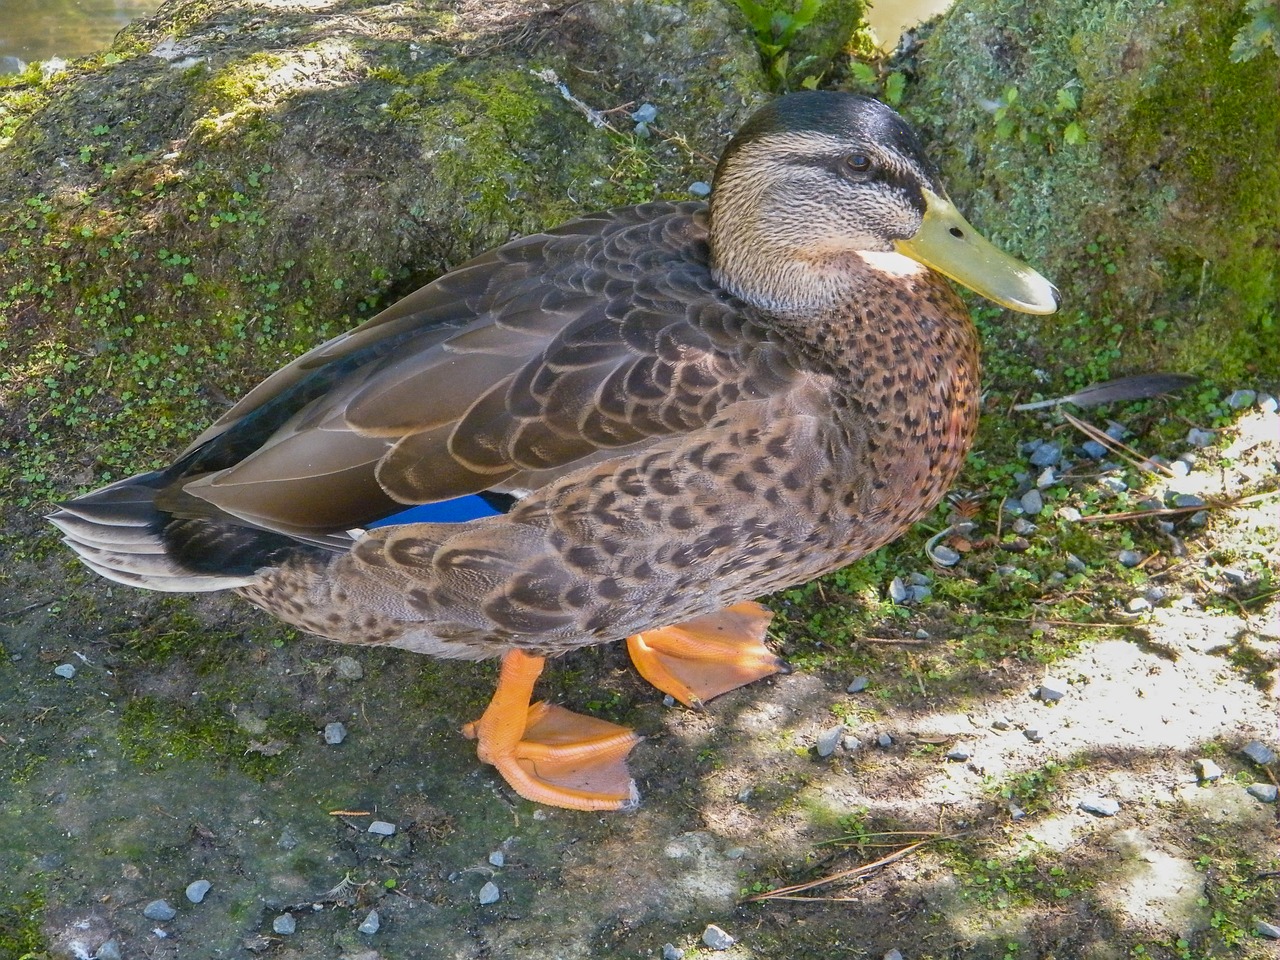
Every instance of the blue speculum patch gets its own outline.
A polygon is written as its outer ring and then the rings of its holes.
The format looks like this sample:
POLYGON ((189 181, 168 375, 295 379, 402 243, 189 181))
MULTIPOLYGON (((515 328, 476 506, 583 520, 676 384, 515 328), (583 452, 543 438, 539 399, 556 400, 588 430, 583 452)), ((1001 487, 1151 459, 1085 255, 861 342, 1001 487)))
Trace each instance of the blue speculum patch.
POLYGON ((414 506, 400 512, 366 525, 368 529, 391 525, 414 523, 460 523, 475 519, 497 515, 503 512, 479 495, 470 495, 441 502, 414 506))

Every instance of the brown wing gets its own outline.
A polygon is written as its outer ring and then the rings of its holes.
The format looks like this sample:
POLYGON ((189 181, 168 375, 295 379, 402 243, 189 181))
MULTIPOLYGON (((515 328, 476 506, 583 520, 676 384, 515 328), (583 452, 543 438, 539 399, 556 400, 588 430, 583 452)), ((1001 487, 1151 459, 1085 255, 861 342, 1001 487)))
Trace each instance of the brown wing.
POLYGON ((707 265, 705 216, 698 204, 652 204, 603 214, 506 245, 423 288, 348 335, 322 345, 268 379, 201 437, 189 453, 187 492, 260 526, 291 533, 346 529, 385 516, 398 504, 434 502, 516 483, 543 483, 609 451, 639 448, 661 437, 695 431, 730 403, 782 392, 796 372, 750 320, 750 310, 717 288, 707 265))

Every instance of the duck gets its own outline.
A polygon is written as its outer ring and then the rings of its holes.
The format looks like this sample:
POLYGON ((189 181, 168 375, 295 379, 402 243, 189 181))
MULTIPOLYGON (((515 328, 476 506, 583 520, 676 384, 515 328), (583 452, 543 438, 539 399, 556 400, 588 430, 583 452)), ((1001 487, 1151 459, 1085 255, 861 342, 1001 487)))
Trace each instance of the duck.
POLYGON ((1058 309, 1058 292, 1041 274, 987 242, 957 211, 915 132, 893 109, 871 98, 831 90, 780 96, 754 113, 724 148, 708 202, 659 201, 601 211, 505 244, 440 276, 362 324, 291 361, 232 406, 165 468, 143 472, 64 502, 48 517, 86 566, 112 581, 159 591, 230 591, 304 631, 347 644, 396 647, 444 659, 500 659, 498 686, 483 714, 462 731, 519 796, 538 803, 580 810, 633 809, 639 796, 625 760, 640 739, 632 730, 532 697, 546 660, 589 645, 624 641, 637 671, 658 689, 691 707, 787 668, 764 641, 771 615, 757 598, 833 571, 897 538, 943 498, 973 441, 979 409, 979 347, 974 325, 951 280, 1007 308, 1039 316, 1058 309))

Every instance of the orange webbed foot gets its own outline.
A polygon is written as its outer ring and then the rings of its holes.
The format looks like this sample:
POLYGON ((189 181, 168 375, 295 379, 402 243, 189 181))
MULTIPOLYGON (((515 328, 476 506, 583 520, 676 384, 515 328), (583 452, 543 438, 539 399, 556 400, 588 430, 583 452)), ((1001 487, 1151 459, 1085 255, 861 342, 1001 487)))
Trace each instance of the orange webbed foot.
POLYGON ((635 806, 639 797, 624 760, 640 738, 634 732, 613 723, 583 715, 543 702, 529 705, 534 684, 543 669, 544 658, 512 650, 504 656, 497 690, 480 720, 464 725, 463 734, 478 741, 477 752, 482 761, 494 765, 514 790, 524 798, 547 805, 583 810, 618 810, 635 806))
POLYGON ((637 670, 648 682, 688 706, 697 706, 719 695, 776 673, 789 671, 788 665, 765 646, 763 639, 773 614, 757 602, 749 601, 731 606, 721 611, 668 627, 644 632, 628 639, 628 651, 637 670))

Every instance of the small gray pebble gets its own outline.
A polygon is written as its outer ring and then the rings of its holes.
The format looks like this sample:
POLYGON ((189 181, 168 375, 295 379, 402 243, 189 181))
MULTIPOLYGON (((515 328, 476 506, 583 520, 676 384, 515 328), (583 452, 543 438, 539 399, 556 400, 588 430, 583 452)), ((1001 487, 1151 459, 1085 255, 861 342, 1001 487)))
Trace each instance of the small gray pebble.
POLYGON ((1075 573, 1085 572, 1088 568, 1086 563, 1077 556, 1068 552, 1065 563, 1067 568, 1075 573))
POLYGON ((1046 442, 1042 439, 1033 439, 1022 444, 1021 449, 1024 454, 1029 454, 1033 452, 1046 442))
POLYGON ((1043 509, 1044 504, 1042 495, 1039 489, 1032 489, 1023 494, 1020 499, 1020 503, 1024 511, 1029 515, 1038 515, 1043 509))
POLYGON ((930 638, 930 634, 922 628, 916 630, 914 635, 915 639, 919 639, 922 640, 930 638))
POLYGON ((505 865, 505 855, 503 851, 499 850, 495 850, 488 855, 488 861, 492 866, 500 868, 505 865))
POLYGON ((842 745, 847 752, 854 752, 862 748, 862 743, 858 738, 852 735, 846 735, 842 740, 842 745))
POLYGON ((1201 511, 1192 514, 1188 521, 1188 525, 1197 528, 1206 526, 1209 519, 1209 513, 1206 511, 1201 511))
POLYGON ((95 955, 97 960, 122 960, 122 954, 118 941, 111 939, 101 944, 98 948, 95 955))
POLYGON ((1139 613, 1151 610, 1151 602, 1144 597, 1135 597, 1128 602, 1127 609, 1130 613, 1139 613))
POLYGON ((1065 506, 1057 509, 1057 515, 1062 519, 1068 522, 1079 522, 1082 518, 1082 514, 1077 508, 1069 506, 1065 506))
POLYGON ((684 950, 676 947, 670 943, 665 943, 662 948, 662 956, 663 960, 682 960, 685 954, 684 950))
POLYGON ((296 930, 296 920, 291 913, 286 912, 274 918, 272 925, 273 932, 280 935, 292 935, 296 930))
POLYGON ((1036 480, 1036 486, 1041 489, 1047 488, 1057 482, 1058 478, 1057 475, 1052 467, 1046 467, 1038 476, 1036 480))
POLYGON ((1170 465, 1170 469, 1176 477, 1187 477, 1191 471, 1191 465, 1180 459, 1175 461, 1170 465))
POLYGON ((938 544, 929 555, 933 558, 933 562, 943 567, 954 567, 956 563, 960 563, 960 554, 953 550, 945 544, 938 544))
POLYGON ((1223 777, 1224 772, 1220 766, 1210 759, 1198 759, 1194 761, 1194 765, 1198 779, 1202 781, 1215 781, 1223 777))
POLYGON ((205 879, 200 879, 193 882, 186 887, 185 895, 190 902, 196 904, 201 903, 211 888, 211 883, 205 879))
POLYGON ((869 686, 869 678, 866 676, 858 676, 847 686, 847 693, 858 693, 863 691, 869 686))
POLYGON ((359 932, 368 935, 372 935, 378 932, 380 925, 380 918, 377 910, 371 910, 364 920, 357 928, 359 932))
POLYGON ((883 960, 903 960, 903 956, 900 951, 895 948, 884 954, 883 960))
POLYGON ((1171 503, 1172 507, 1181 508, 1206 507, 1206 501, 1202 498, 1193 494, 1187 494, 1177 494, 1172 497, 1171 503))
POLYGON ((345 680, 357 680, 362 679, 364 672, 363 668, 359 661, 349 656, 339 656, 332 661, 332 665, 337 676, 345 680))
POLYGON ((1225 401, 1228 406, 1237 410, 1244 409, 1252 406, 1257 398, 1256 391, 1248 389, 1237 389, 1228 396, 1225 401))
POLYGON ((918 603, 922 603, 931 598, 931 587, 924 585, 913 585, 910 589, 912 602, 918 603))
POLYGON ((894 602, 899 604, 904 603, 910 594, 906 585, 901 577, 894 577, 889 586, 889 596, 894 602))
POLYGON ((1025 818, 1026 814, 1024 810, 1015 803, 1011 802, 1007 805, 1007 810, 1012 820, 1017 821, 1025 818))
POLYGON ((819 756, 824 758, 832 755, 845 733, 845 728, 843 724, 839 724, 822 732, 818 737, 816 743, 816 750, 819 756))
POLYGON ((709 924, 704 931, 702 937, 702 942, 712 950, 721 951, 729 949, 737 941, 734 937, 715 924, 709 924))
POLYGON ((966 761, 972 756, 972 752, 969 746, 962 744, 956 744, 945 755, 948 760, 959 762, 966 761))
POLYGON ((1039 445, 1032 452, 1029 459, 1032 465, 1038 467, 1055 466, 1061 459, 1061 447, 1055 443, 1046 442, 1039 445))
POLYGON ((1063 699, 1066 695, 1069 688, 1067 683, 1056 678, 1046 677, 1042 681, 1037 692, 1037 698, 1045 702, 1053 702, 1063 699))
POLYGON ((922 585, 928 585, 932 582, 927 575, 917 572, 909 574, 908 582, 913 585, 919 586, 922 585))
POLYGON ((1128 485, 1121 479, 1117 477, 1108 476, 1100 478, 1099 485, 1113 493, 1118 494, 1128 491, 1128 485))
POLYGON ((1280 940, 1280 926, 1261 920, 1257 920, 1255 926, 1255 932, 1262 937, 1273 940, 1280 940))
POLYGON ((1036 743, 1040 742, 1044 739, 1044 735, 1038 728, 1028 727, 1029 728, 1024 728, 1023 733, 1027 740, 1036 743))
POLYGON ((1214 433, 1193 427, 1188 433, 1186 438, 1186 442, 1195 447, 1202 448, 1209 446, 1214 442, 1214 433))
POLYGON ((1222 575, 1232 584, 1238 586, 1242 586, 1246 584, 1248 580, 1247 575, 1241 571, 1233 568, 1222 568, 1222 575))
POLYGON ((177 914, 177 910, 170 905, 166 900, 161 899, 150 902, 143 908, 143 914, 147 919, 155 921, 166 922, 175 918, 177 914))
POLYGON ((746 856, 746 849, 743 847, 733 847, 725 850, 725 858, 732 860, 739 860, 746 856))
POLYGON ((1172 521, 1160 520, 1156 524, 1159 531, 1167 536, 1170 536, 1175 532, 1176 526, 1172 521))
POLYGON ((1126 549, 1119 552, 1118 557, 1119 562, 1124 566, 1130 568, 1135 567, 1142 562, 1143 556, 1140 552, 1133 550, 1126 549))
POLYGON ((887 748, 893 745, 894 741, 892 737, 887 733, 882 733, 878 735, 877 740, 878 745, 882 748, 887 748))
POLYGON ((1017 517, 1012 524, 1012 529, 1016 534, 1025 535, 1033 533, 1038 529, 1037 525, 1029 521, 1023 517, 1017 517))
POLYGON ((1264 766, 1275 762, 1276 754, 1268 747, 1259 740, 1252 740, 1240 749, 1240 753, 1255 763, 1264 766))
POLYGON ((1014 499, 1006 498, 1001 505, 1001 512, 1008 516, 1012 517, 1021 516, 1025 511, 1021 503, 1020 499, 1014 499))
POLYGON ((669 708, 674 707, 676 701, 673 695, 668 694, 664 696, 663 701, 664 706, 669 708))
POLYGON ((1162 602, 1168 598, 1169 594, 1168 588, 1159 585, 1155 585, 1148 588, 1145 592, 1145 597, 1153 604, 1157 604, 1162 602))
POLYGON ((647 139, 651 136, 651 132, 647 123, 640 122, 642 123, 636 123, 633 131, 636 136, 642 139, 647 139))
POLYGON ((381 836, 391 836, 395 834, 396 830, 396 826, 391 823, 379 820, 372 821, 367 829, 369 833, 381 836))
POLYGON ((1081 444, 1081 449, 1084 454, 1092 459, 1099 460, 1107 455, 1108 449, 1106 446, 1094 440, 1089 440, 1081 444))
POLYGON ((501 895, 499 889, 495 883, 488 880, 479 891, 478 897, 480 905, 490 905, 498 901, 501 895))
POLYGON ((342 743, 346 739, 348 731, 344 724, 340 722, 332 722, 325 725, 323 735, 325 743, 329 745, 337 745, 342 743))
POLYGON ((1000 731, 1005 731, 1011 728, 1011 724, 1007 719, 999 718, 994 720, 991 725, 993 729, 1000 731))
POLYGON ((1017 573, 1018 568, 1015 566, 1007 564, 996 565, 995 572, 1002 577, 1010 577, 1017 573))
POLYGON ((753 793, 754 789, 753 787, 744 787, 739 792, 737 796, 738 802, 745 803, 749 801, 753 793))
POLYGON ((1264 803, 1275 803, 1277 799, 1278 790, 1277 786, 1269 783, 1255 783, 1246 788, 1247 792, 1256 799, 1264 803))
POLYGON ((653 121, 657 117, 657 107, 647 101, 630 114, 631 119, 639 123, 648 123, 653 121))
POLYGON ((299 842, 296 836, 290 828, 285 828, 277 842, 277 847, 283 850, 288 851, 292 850, 297 847, 299 842))
POLYGON ((712 191, 711 185, 703 181, 695 181, 689 185, 688 189, 691 194, 698 197, 704 197, 709 196, 712 191))
POLYGON ((1122 440, 1126 438, 1130 432, 1127 427, 1120 423, 1115 421, 1109 421, 1105 433, 1109 438, 1117 440, 1122 440))
POLYGON ((1276 413, 1280 408, 1280 403, 1275 396, 1263 394, 1259 396, 1257 403, 1259 407, 1263 412, 1270 413, 1276 413))
POLYGON ((1098 816, 1111 817, 1119 813, 1120 805, 1115 799, 1095 796, 1083 798, 1079 805, 1080 809, 1098 816))
POLYGON ((67 679, 72 679, 76 674, 76 668, 71 664, 67 663, 55 667, 53 671, 55 675, 67 679))

